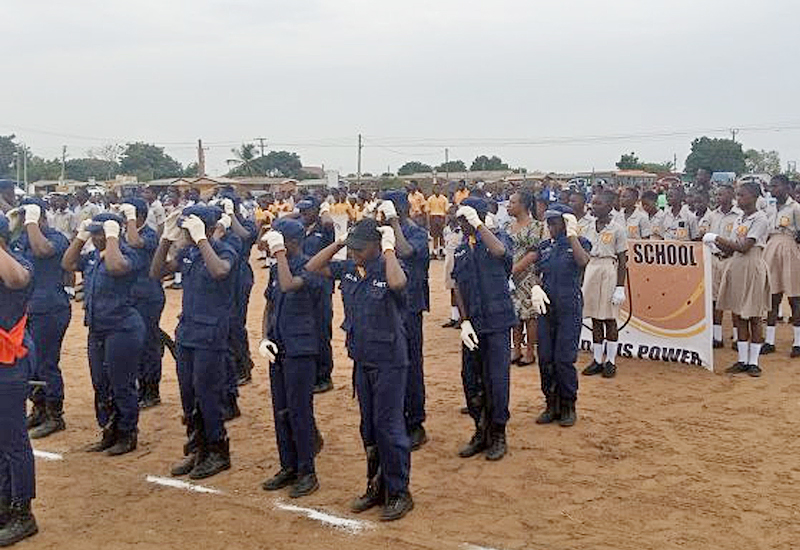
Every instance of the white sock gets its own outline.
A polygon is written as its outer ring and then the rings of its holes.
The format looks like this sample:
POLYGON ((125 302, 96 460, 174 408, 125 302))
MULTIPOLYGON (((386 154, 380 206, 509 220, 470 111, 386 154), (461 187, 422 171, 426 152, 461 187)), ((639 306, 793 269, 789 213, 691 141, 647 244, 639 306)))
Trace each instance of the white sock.
POLYGON ((794 337, 793 346, 800 346, 800 327, 793 327, 793 331, 794 337))
POLYGON ((460 318, 460 314, 458 308, 459 307, 453 306, 451 308, 451 319, 454 321, 458 321, 460 318))
POLYGON ((738 354, 738 358, 739 362, 744 364, 748 364, 749 355, 749 342, 737 341, 738 354))
POLYGON ((773 345, 775 344, 776 331, 776 327, 774 326, 767 326, 766 329, 766 334, 765 343, 773 345))
POLYGON ((735 325, 733 328, 733 340, 738 341, 738 329, 735 325))
POLYGON ((611 363, 611 364, 615 364, 617 354, 618 346, 619 345, 617 341, 606 341, 606 351, 607 361, 611 363))
POLYGON ((762 347, 762 343, 749 343, 749 362, 748 364, 757 366, 759 363, 760 352, 762 347))
POLYGON ((713 325, 713 339, 716 341, 722 341, 723 339, 722 325, 715 325, 717 324, 713 325))
POLYGON ((182 278, 182 273, 178 272, 177 271, 174 275, 174 282, 177 284, 181 284, 182 278))
POLYGON ((602 364, 603 360, 603 343, 593 343, 593 351, 594 361, 598 364, 602 364))

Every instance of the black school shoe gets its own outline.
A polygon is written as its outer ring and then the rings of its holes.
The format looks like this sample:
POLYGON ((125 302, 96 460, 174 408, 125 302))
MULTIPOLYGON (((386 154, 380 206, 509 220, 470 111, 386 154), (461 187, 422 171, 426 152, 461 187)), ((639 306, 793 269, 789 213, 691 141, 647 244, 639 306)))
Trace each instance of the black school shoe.
POLYGON ((225 439, 220 441, 208 444, 206 451, 189 474, 189 478, 193 480, 198 480, 211 477, 231 467, 229 447, 229 440, 225 439))
POLYGON ((414 506, 413 500, 410 493, 405 492, 397 495, 393 495, 389 496, 387 503, 384 507, 380 519, 383 521, 392 521, 399 520, 412 510, 414 506))
POLYGON ((262 483, 262 488, 266 491, 270 491, 279 490, 294 484, 297 480, 297 474, 294 470, 283 468, 271 478, 262 483))
POLYGON ((730 366, 724 371, 729 374, 737 374, 747 372, 749 371, 749 366, 742 362, 737 362, 730 366))
POLYGON ((319 483, 315 473, 310 473, 299 476, 289 492, 289 498, 298 498, 312 494, 319 489, 319 483))
POLYGON ((761 368, 757 365, 748 365, 747 368, 747 373, 752 377, 756 378, 761 376, 762 372, 761 368))
POLYGON ((616 368, 615 364, 610 362, 606 362, 603 366, 602 375, 603 378, 611 378, 615 377, 616 373, 616 368))
POLYGON ((776 349, 774 345, 773 344, 765 343, 762 347, 760 351, 760 355, 766 355, 770 354, 775 353, 776 349))
POLYGON ((590 376, 600 374, 604 371, 604 365, 600 364, 593 360, 582 372, 582 375, 590 376))
POLYGON ((723 341, 719 340, 713 340, 713 345, 712 343, 713 349, 720 349, 724 347, 724 345, 723 341))
POLYGON ((790 358, 795 358, 800 357, 800 346, 793 346, 791 351, 790 354, 790 358))
POLYGON ((117 439, 113 446, 112 446, 106 450, 106 454, 110 456, 117 456, 129 453, 136 449, 138 441, 137 432, 135 431, 123 432, 118 432, 117 439))
POLYGON ((425 429, 421 424, 417 426, 413 427, 409 430, 409 435, 411 442, 411 452, 415 451, 421 448, 428 440, 425 429))
POLYGON ((321 381, 314 385, 313 389, 313 393, 316 394, 326 393, 327 392, 333 390, 334 387, 331 379, 326 379, 328 380, 321 381))

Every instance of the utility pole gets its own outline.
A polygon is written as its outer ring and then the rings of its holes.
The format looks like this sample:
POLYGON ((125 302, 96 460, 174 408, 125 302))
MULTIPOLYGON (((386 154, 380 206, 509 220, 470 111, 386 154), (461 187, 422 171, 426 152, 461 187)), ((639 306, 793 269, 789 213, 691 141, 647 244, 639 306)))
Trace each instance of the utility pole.
POLYGON ((358 150, 357 173, 357 184, 360 188, 361 181, 362 157, 363 142, 361 134, 358 134, 358 150))
POLYGON ((205 157, 201 139, 198 139, 198 177, 203 177, 206 175, 205 166, 205 157))
POLYGON ((30 193, 30 190, 28 189, 27 166, 27 149, 23 144, 23 176, 24 188, 26 193, 30 193))
POLYGON ((445 159, 446 179, 446 184, 449 183, 450 179, 449 172, 449 149, 447 148, 446 147, 444 151, 445 155, 445 159))
POLYGON ((678 171, 677 166, 677 155, 678 154, 674 153, 673 160, 673 172, 677 172, 678 171))
POLYGON ((13 152, 13 154, 16 173, 15 182, 15 186, 20 180, 20 169, 19 152, 18 150, 13 152))
POLYGON ((736 137, 739 132, 739 130, 734 128, 731 129, 732 141, 735 142, 736 142, 736 137))
POLYGON ((256 137, 258 138, 254 138, 254 140, 259 141, 260 145, 261 157, 265 157, 265 150, 267 146, 266 139, 267 138, 261 137, 256 137))
POLYGON ((60 180, 60 184, 63 185, 65 178, 65 164, 66 160, 67 146, 65 145, 63 146, 62 146, 61 169, 60 180))

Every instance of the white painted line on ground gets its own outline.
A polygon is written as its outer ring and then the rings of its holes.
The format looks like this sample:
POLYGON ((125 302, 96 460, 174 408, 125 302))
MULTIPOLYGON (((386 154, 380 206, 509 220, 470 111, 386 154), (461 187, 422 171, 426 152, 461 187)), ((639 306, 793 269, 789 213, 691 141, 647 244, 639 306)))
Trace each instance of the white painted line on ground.
POLYGON ((164 486, 181 489, 193 492, 212 494, 221 494, 222 492, 216 489, 206 487, 175 479, 148 475, 145 481, 164 486))
POLYGON ((356 534, 366 529, 373 529, 375 526, 372 522, 350 519, 337 516, 314 509, 301 507, 283 503, 279 501, 274 501, 275 507, 281 510, 300 513, 306 515, 308 518, 328 524, 336 528, 350 532, 352 534, 356 534))
POLYGON ((41 459, 53 461, 58 461, 63 460, 63 456, 60 454, 43 451, 38 450, 34 449, 33 452, 34 456, 41 459))
POLYGON ((465 550, 499 550, 494 548, 481 546, 468 543, 464 543, 460 546, 465 550))

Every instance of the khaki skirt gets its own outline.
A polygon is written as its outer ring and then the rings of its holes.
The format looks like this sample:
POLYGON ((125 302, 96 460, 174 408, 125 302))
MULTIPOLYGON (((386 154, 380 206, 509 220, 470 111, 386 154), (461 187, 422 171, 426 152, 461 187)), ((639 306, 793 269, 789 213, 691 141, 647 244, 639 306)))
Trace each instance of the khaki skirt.
POLYGON ((445 288, 450 290, 456 288, 456 283, 452 276, 452 272, 454 267, 454 250, 446 250, 445 253, 444 272, 444 276, 445 288))
POLYGON ((744 319, 765 317, 770 308, 771 298, 768 269, 760 247, 753 246, 747 254, 735 253, 733 257, 726 261, 722 272, 717 309, 731 312, 744 319))
POLYGON ((722 274, 726 265, 731 258, 722 258, 716 255, 712 255, 712 293, 713 301, 717 302, 719 298, 719 290, 722 278, 722 274))
POLYGON ((790 297, 800 296, 800 249, 793 236, 785 234, 776 234, 771 236, 764 251, 764 260, 768 266, 771 294, 783 293, 790 297))
POLYGON ((617 284, 617 258, 606 258, 592 257, 585 269, 584 279, 582 289, 584 301, 583 317, 601 320, 617 319, 620 308, 611 304, 611 299, 617 284))

